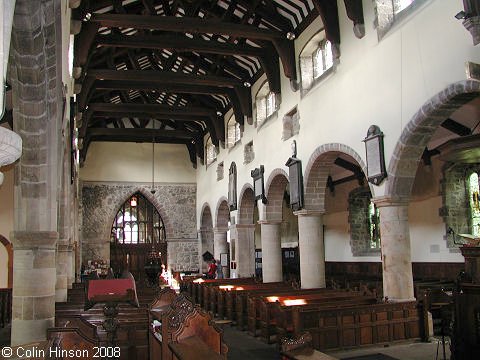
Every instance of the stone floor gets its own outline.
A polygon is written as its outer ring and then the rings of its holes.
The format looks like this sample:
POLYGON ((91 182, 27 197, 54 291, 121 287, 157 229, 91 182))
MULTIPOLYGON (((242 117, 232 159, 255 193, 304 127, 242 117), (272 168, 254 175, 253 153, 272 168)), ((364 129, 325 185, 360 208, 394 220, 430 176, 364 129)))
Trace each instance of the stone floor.
MULTIPOLYGON (((380 346, 342 351, 338 351, 326 352, 330 355, 339 359, 362 360, 443 360, 443 353, 441 343, 438 349, 438 357, 437 354, 437 341, 427 343, 416 342, 396 344, 388 346, 380 346)), ((229 347, 228 360, 271 360, 280 358, 275 344, 269 345, 262 342, 257 338, 250 336, 245 332, 239 331, 227 324, 224 328, 224 340, 229 347)), ((450 355, 447 343, 446 348, 446 355, 445 359, 449 359, 450 355)))

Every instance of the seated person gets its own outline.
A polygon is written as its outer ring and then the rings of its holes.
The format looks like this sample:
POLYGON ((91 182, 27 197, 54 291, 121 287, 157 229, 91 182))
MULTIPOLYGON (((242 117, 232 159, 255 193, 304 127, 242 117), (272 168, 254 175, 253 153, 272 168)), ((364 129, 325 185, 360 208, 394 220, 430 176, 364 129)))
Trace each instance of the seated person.
POLYGON ((211 262, 209 265, 208 271, 206 275, 206 278, 209 279, 215 279, 216 275, 217 267, 215 258, 214 260, 213 258, 211 262))

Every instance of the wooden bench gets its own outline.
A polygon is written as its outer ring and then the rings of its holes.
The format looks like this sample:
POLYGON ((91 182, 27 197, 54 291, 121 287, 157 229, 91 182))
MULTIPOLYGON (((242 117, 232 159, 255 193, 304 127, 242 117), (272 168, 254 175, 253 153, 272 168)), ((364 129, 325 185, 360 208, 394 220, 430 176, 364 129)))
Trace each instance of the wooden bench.
POLYGON ((312 336, 314 347, 320 351, 333 349, 346 348, 376 344, 389 343, 402 340, 419 338, 420 332, 420 315, 415 301, 398 303, 384 303, 364 305, 354 305, 342 307, 330 307, 292 306, 292 330, 286 334, 300 334, 305 331, 311 332, 312 336))
POLYGON ((196 349, 200 354, 206 347, 225 360, 228 349, 222 339, 222 334, 221 330, 217 328, 211 320, 210 315, 201 309, 186 295, 181 294, 171 302, 168 310, 164 311, 158 319, 159 326, 153 329, 153 352, 150 358, 166 360, 175 359, 174 355, 179 359, 189 359, 185 352, 187 347, 194 346, 193 355, 196 349), (191 341, 198 342, 197 346, 189 341, 191 341), (172 347, 168 345, 177 343, 172 347), (176 350, 177 356, 172 352, 176 350))

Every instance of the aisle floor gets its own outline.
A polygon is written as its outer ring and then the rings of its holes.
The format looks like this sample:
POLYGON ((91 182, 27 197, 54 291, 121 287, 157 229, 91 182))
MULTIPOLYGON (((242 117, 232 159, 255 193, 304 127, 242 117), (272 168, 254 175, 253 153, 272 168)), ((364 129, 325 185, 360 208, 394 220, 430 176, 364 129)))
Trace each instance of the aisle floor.
MULTIPOLYGON (((437 342, 433 341, 429 343, 416 342, 396 344, 388 346, 380 346, 348 350, 326 352, 330 355, 339 359, 360 360, 443 360, 443 352, 441 343, 438 347, 438 356, 437 353, 437 342)), ((229 346, 228 356, 228 360, 272 360, 280 358, 275 344, 269 345, 229 325, 224 325, 224 341, 229 346)), ((449 346, 446 344, 446 359, 450 358, 449 346)))

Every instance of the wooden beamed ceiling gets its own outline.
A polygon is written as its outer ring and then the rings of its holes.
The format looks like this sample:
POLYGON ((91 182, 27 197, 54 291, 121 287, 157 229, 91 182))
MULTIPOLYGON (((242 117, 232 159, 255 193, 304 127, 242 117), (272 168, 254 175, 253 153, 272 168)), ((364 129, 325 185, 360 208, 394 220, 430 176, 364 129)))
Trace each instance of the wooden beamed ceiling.
MULTIPOLYGON (((198 157, 203 161, 203 138, 208 133, 216 146, 224 146, 225 138, 224 116, 231 108, 237 122, 243 126, 245 118, 251 125, 253 116, 251 85, 265 73, 271 91, 280 93, 280 71, 291 81, 293 90, 298 87, 294 40, 319 14, 322 18, 327 37, 338 48, 340 38, 337 1, 320 0, 80 0, 70 2, 72 9, 72 31, 75 35, 73 68, 73 75, 76 81, 76 116, 80 139, 82 164, 92 141, 119 141, 179 143, 185 145, 195 167, 198 157)), ((363 8, 356 0, 344 0, 347 14, 357 28, 363 25, 363 8)))

